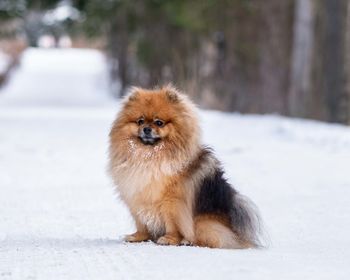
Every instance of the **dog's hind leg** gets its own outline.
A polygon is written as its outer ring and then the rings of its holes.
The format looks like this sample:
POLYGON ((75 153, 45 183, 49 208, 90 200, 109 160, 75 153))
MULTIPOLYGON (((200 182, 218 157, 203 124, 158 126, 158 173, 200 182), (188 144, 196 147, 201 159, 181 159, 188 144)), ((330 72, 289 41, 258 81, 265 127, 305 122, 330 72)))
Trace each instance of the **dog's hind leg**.
POLYGON ((191 213, 186 205, 183 201, 177 199, 170 202, 162 207, 162 213, 165 223, 165 227, 166 231, 165 235, 158 239, 157 243, 163 245, 180 245, 183 239, 188 240, 191 244, 194 240, 194 230, 193 221, 191 213))
POLYGON ((201 215, 195 218, 195 236, 196 240, 194 245, 205 247, 216 248, 237 249, 241 249, 251 247, 243 242, 240 241, 237 236, 231 229, 231 228, 217 218, 211 215, 201 215))

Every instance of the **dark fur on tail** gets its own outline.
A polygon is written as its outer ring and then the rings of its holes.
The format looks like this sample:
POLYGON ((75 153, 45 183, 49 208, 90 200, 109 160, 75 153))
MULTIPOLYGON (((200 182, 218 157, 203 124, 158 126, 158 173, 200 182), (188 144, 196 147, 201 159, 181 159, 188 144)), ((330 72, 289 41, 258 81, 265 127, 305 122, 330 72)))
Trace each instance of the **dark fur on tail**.
POLYGON ((234 191, 233 198, 233 202, 232 207, 229 214, 231 223, 233 229, 243 241, 251 243, 255 247, 261 247, 262 245, 260 238, 262 233, 261 224, 260 218, 257 210, 255 204, 245 197, 234 191))
MULTIPOLYGON (((242 243, 249 243, 253 247, 260 247, 261 245, 259 238, 261 231, 260 219, 256 208, 254 204, 246 198, 238 193, 227 181, 224 177, 224 173, 219 166, 215 166, 215 172, 204 177, 196 197, 195 210, 197 215, 208 214, 216 215, 224 218, 229 221, 231 229, 238 237, 242 243)), ((213 156, 210 152, 208 156, 213 156)))

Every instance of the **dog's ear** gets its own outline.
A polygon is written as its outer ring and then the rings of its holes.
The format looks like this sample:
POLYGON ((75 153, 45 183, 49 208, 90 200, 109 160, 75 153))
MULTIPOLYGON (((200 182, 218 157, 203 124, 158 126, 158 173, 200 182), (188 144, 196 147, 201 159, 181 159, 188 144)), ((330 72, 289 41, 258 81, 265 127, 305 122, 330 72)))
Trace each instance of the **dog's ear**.
POLYGON ((168 85, 163 88, 167 97, 170 102, 175 103, 179 102, 180 96, 180 95, 176 88, 175 89, 172 85, 168 85))
POLYGON ((128 91, 127 95, 126 96, 126 102, 133 101, 137 100, 137 98, 139 95, 140 88, 136 87, 132 86, 134 87, 131 87, 128 91))

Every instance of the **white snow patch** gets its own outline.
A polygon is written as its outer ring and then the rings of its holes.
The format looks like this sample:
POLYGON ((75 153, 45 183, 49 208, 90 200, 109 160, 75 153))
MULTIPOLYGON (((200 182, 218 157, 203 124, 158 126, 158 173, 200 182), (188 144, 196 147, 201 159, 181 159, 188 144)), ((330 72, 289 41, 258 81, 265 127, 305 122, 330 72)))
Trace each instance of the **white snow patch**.
POLYGON ((5 53, 0 50, 0 75, 5 74, 9 67, 11 63, 11 57, 5 53))
POLYGON ((98 106, 107 105, 111 103, 110 95, 108 91, 107 72, 107 68, 104 55, 100 51, 87 49, 82 50, 74 49, 40 49, 30 48, 23 53, 20 66, 11 78, 11 82, 0 91, 0 105, 15 106, 49 106, 53 107, 62 106, 98 106))

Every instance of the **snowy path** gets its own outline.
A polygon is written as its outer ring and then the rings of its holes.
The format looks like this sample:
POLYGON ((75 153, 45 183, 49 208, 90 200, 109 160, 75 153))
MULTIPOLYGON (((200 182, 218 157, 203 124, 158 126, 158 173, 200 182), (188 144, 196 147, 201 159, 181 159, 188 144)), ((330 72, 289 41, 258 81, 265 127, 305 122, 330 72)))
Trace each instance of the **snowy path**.
POLYGON ((345 127, 269 116, 244 116, 205 111, 201 112, 205 142, 215 148, 219 157, 223 161, 231 182, 243 193, 249 196, 260 208, 273 245, 267 250, 218 250, 188 247, 161 247, 151 243, 127 244, 121 241, 121 236, 134 230, 126 208, 114 197, 111 184, 105 173, 107 137, 117 106, 107 98, 97 81, 104 71, 103 60, 97 53, 76 51, 74 57, 64 52, 31 50, 24 55, 25 61, 10 84, 0 94, 0 279, 157 279, 350 279, 350 245, 350 129, 345 127), (70 75, 65 73, 72 59, 95 62, 85 68, 77 67, 70 75), (48 91, 56 98, 58 105, 46 95, 48 91), (60 91, 64 92, 64 101, 58 97, 60 91), (60 90, 52 89, 62 82, 60 90), (57 65, 44 62, 55 60, 57 65), (93 97, 93 89, 100 95, 93 97), (79 83, 71 77, 80 77, 79 83), (48 82, 38 83, 38 78, 48 82))
POLYGON ((80 50, 72 49, 63 51, 54 49, 43 49, 39 51, 34 49, 28 49, 22 57, 20 67, 17 74, 8 86, 4 90, 3 96, 0 95, 0 104, 11 106, 17 106, 21 105, 30 106, 93 106, 105 104, 109 101, 106 91, 107 80, 106 79, 107 69, 104 62, 104 58, 99 52, 92 50, 80 50))

